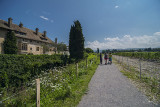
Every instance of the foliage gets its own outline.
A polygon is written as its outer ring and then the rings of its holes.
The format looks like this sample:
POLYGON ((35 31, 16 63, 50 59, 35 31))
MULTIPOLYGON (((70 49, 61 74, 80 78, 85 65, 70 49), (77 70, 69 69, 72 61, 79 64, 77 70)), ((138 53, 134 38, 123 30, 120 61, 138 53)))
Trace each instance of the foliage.
POLYGON ((97 53, 99 53, 99 48, 97 48, 97 53))
MULTIPOLYGON (((49 85, 42 85, 42 87, 41 98, 45 96, 47 93, 51 93, 50 94, 46 96, 48 97, 41 100, 41 106, 52 106, 50 105, 57 107, 66 107, 77 106, 77 105, 81 99, 81 98, 83 95, 87 90, 88 84, 97 67, 99 63, 99 60, 97 59, 97 55, 90 54, 87 59, 88 59, 88 68, 86 68, 86 58, 85 60, 81 60, 78 65, 78 70, 77 75, 79 76, 76 76, 76 68, 75 64, 71 64, 65 68, 63 68, 59 69, 59 70, 49 77, 46 79, 51 79, 51 84, 55 84, 53 86, 47 87, 45 87, 49 85), (65 72, 62 71, 64 70, 65 72), (52 91, 53 90, 55 91, 52 91)), ((46 83, 45 81, 44 83, 46 83)))
POLYGON ((57 50, 60 51, 66 51, 67 49, 66 43, 65 45, 62 41, 61 43, 58 43, 57 46, 57 50))
POLYGON ((41 71, 45 71, 46 69, 50 69, 55 67, 56 66, 61 66, 66 64, 67 62, 67 56, 59 55, 0 55, 0 87, 19 87, 23 84, 31 80, 32 78, 41 73, 41 71))
POLYGON ((17 40, 13 31, 10 31, 8 32, 3 45, 4 45, 4 53, 7 54, 17 54, 17 49, 18 51, 17 44, 17 40))
POLYGON ((94 53, 94 51, 90 48, 85 48, 85 52, 90 53, 94 53))
MULTIPOLYGON (((42 107, 44 106, 47 107, 53 106, 58 107, 66 107, 77 106, 77 105, 81 99, 81 98, 87 90, 88 86, 88 84, 94 73, 97 68, 98 64, 99 64, 99 60, 97 59, 97 55, 91 54, 90 54, 87 59, 88 59, 88 67, 86 67, 86 59, 79 62, 78 71, 76 74, 76 68, 75 64, 71 64, 67 66, 63 67, 57 67, 53 69, 50 69, 49 72, 47 72, 44 74, 41 73, 39 76, 41 81, 41 85, 40 83, 41 88, 40 91, 41 99, 40 103, 42 107), (78 74, 78 76, 75 75, 78 74)), ((32 87, 30 89, 21 93, 21 95, 19 95, 10 99, 8 102, 8 100, 4 102, 5 106, 14 106, 19 107, 34 106, 36 103, 36 96, 35 87, 32 87)), ((35 80, 34 82, 30 82, 30 84, 32 84, 35 86, 35 80)))
POLYGON ((82 28, 80 23, 78 20, 73 23, 75 24, 71 26, 69 37, 69 48, 70 56, 71 60, 73 57, 76 61, 80 61, 78 60, 83 59, 84 55, 84 37, 82 32, 82 28))
POLYGON ((42 45, 43 49, 43 54, 44 54, 49 51, 49 47, 46 45, 44 44, 42 45))
POLYGON ((145 59, 158 60, 160 60, 160 52, 118 52, 120 53, 115 53, 115 55, 118 55, 123 56, 136 58, 145 59))

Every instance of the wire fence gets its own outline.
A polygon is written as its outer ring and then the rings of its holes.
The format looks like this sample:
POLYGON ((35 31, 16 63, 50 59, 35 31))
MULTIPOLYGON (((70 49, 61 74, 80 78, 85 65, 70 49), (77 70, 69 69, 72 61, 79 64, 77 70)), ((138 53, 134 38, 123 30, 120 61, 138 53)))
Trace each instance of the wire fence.
POLYGON ((136 75, 140 81, 147 84, 150 88, 150 92, 155 94, 156 97, 160 98, 160 62, 157 60, 153 60, 147 59, 149 60, 143 59, 139 59, 128 57, 121 56, 115 55, 113 56, 115 59, 123 68, 124 69, 132 73, 134 72, 135 73, 135 77, 136 75))
POLYGON ((24 84, 20 87, 9 88, 5 88, 0 90, 0 107, 10 106, 15 107, 20 107, 24 106, 35 107, 35 106, 39 107, 39 105, 43 106, 50 105, 54 106, 55 101, 59 100, 63 100, 68 96, 70 95, 71 91, 71 83, 81 77, 81 75, 83 75, 87 74, 88 71, 87 70, 95 61, 97 57, 94 58, 82 61, 79 63, 68 65, 61 67, 54 67, 54 69, 50 69, 42 72, 41 74, 37 76, 31 81, 25 84, 24 84), (38 83, 36 83, 36 80, 38 77, 40 81, 39 86, 41 88, 37 88, 38 83), (38 96, 37 90, 39 90, 40 94, 38 96))
POLYGON ((87 69, 89 69, 95 61, 95 59, 89 59, 91 60, 86 60, 79 63, 77 63, 69 67, 67 66, 62 67, 58 67, 50 71, 49 75, 46 76, 42 78, 40 78, 41 84, 41 89, 40 87, 41 92, 40 99, 41 103, 39 104, 42 106, 48 105, 57 106, 62 106, 57 103, 54 103, 59 101, 57 100, 63 100, 67 97, 70 96, 71 92, 71 84, 83 75, 86 75, 88 71, 87 69), (57 104, 59 105, 56 105, 57 104))
POLYGON ((36 90, 36 86, 28 84, 23 84, 23 86, 16 88, 18 87, 12 88, 1 89, 0 98, 0 106, 3 107, 9 107, 7 106, 16 107, 17 105, 20 106, 25 105, 29 106, 33 106, 31 105, 37 100, 33 100, 37 97, 35 96, 36 90))

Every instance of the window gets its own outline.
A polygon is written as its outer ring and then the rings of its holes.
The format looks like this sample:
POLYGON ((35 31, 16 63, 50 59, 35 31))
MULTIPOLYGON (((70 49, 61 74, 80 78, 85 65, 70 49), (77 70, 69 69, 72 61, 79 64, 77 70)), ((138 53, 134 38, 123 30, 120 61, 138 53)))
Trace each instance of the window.
POLYGON ((39 51, 39 47, 38 48, 37 46, 36 51, 39 51))
POLYGON ((27 45, 28 44, 24 43, 22 45, 22 50, 27 50, 27 45))
POLYGON ((47 38, 41 37, 40 36, 41 40, 43 40, 47 41, 47 38))
POLYGON ((32 48, 29 49, 32 50, 32 48))
POLYGON ((14 32, 17 34, 21 35, 25 35, 27 34, 22 32, 16 31, 14 32))

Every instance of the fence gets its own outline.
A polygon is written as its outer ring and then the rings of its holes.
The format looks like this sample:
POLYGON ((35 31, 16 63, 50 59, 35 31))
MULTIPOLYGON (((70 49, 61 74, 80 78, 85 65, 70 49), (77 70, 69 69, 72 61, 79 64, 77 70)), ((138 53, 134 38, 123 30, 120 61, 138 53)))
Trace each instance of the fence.
POLYGON ((130 57, 126 57, 114 55, 113 58, 114 56, 114 58, 123 68, 124 69, 128 71, 133 73, 134 71, 134 75, 139 78, 140 81, 147 84, 150 88, 151 89, 150 92, 155 94, 156 97, 160 98, 160 62, 157 60, 152 60, 148 59, 148 60, 132 58, 130 57))
POLYGON ((95 61, 95 59, 91 59, 83 61, 82 61, 79 63, 74 64, 69 67, 67 66, 55 68, 56 69, 50 70, 50 74, 42 78, 40 78, 41 84, 41 89, 40 87, 41 92, 40 97, 40 105, 42 106, 46 105, 51 106, 49 105, 56 106, 61 106, 60 104, 56 105, 57 103, 54 103, 57 101, 58 102, 58 100, 63 100, 69 96, 70 96, 71 92, 71 84, 75 82, 74 81, 78 80, 82 75, 86 75, 88 72, 88 70, 95 61))
POLYGON ((36 90, 36 86, 32 84, 36 81, 32 81, 32 83, 26 84, 21 85, 23 86, 16 88, 18 87, 11 88, 7 88, 1 89, 0 100, 0 106, 2 107, 6 107, 10 106, 13 107, 25 105, 30 106, 34 105, 34 99, 37 97, 35 96, 36 90))
POLYGON ((37 104, 37 107, 44 106, 50 104, 53 106, 54 105, 54 101, 61 99, 65 99, 68 95, 69 96, 71 89, 70 83, 71 83, 76 80, 82 75, 88 74, 87 73, 87 69, 95 62, 96 58, 92 58, 87 60, 82 61, 79 63, 74 64, 61 67, 56 67, 53 69, 49 69, 51 70, 44 71, 39 75, 35 78, 39 78, 34 80, 21 86, 20 89, 14 88, 15 89, 0 90, 0 106, 18 106, 16 107, 26 106, 35 107, 37 104))

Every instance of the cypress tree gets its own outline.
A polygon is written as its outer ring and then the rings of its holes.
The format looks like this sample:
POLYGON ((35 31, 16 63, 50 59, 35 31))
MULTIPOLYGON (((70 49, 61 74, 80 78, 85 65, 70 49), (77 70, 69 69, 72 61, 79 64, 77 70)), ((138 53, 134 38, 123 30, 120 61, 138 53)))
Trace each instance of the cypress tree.
POLYGON ((73 23, 75 24, 71 26, 69 37, 69 46, 70 58, 74 58, 76 61, 80 61, 78 60, 83 59, 84 55, 84 37, 82 32, 82 28, 80 23, 78 20, 73 23))
POLYGON ((97 53, 99 53, 99 48, 97 48, 97 53))
POLYGON ((7 54, 17 54, 17 49, 18 51, 17 46, 17 40, 13 31, 9 31, 6 36, 3 46, 4 46, 4 53, 7 54))

